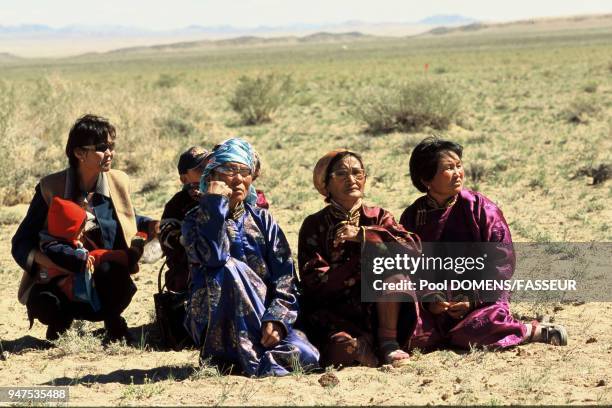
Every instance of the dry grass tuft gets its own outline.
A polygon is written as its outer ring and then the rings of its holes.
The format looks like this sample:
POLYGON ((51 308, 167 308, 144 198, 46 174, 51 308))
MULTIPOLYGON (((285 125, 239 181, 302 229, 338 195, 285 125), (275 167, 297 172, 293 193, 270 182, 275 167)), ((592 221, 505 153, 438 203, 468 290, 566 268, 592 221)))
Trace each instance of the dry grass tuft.
POLYGON ((580 98, 571 102, 569 106, 564 110, 563 115, 568 122, 576 124, 587 124, 600 113, 601 109, 594 98, 580 98))
POLYGON ((461 108, 461 100, 458 94, 449 87, 443 83, 425 80, 407 83, 395 90, 374 89, 363 95, 353 104, 352 115, 366 124, 368 133, 377 134, 395 131, 417 132, 427 127, 438 130, 445 130, 458 118, 461 108))
POLYGON ((235 112, 239 114, 243 124, 248 125, 255 125, 272 121, 273 116, 279 108, 287 103, 295 91, 293 81, 291 75, 281 76, 274 74, 269 74, 266 76, 260 76, 253 78, 246 76, 239 77, 238 83, 233 95, 229 101, 230 105, 235 112))
POLYGON ((93 335, 91 332, 86 329, 86 323, 83 321, 75 321, 70 329, 64 333, 56 340, 52 342, 55 347, 52 353, 55 358, 63 358, 67 356, 78 355, 93 353, 103 353, 102 339, 93 335))
POLYGON ((595 185, 600 184, 604 182, 609 179, 612 173, 612 165, 601 163, 603 164, 595 165, 585 166, 579 169, 576 173, 574 177, 575 178, 582 176, 586 176, 591 178, 590 183, 588 184, 595 185))

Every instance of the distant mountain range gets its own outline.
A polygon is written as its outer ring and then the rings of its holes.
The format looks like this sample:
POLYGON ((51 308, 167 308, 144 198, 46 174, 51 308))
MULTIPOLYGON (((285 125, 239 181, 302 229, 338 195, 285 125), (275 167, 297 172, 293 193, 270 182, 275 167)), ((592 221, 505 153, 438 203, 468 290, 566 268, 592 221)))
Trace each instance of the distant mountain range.
POLYGON ((423 19, 419 21, 419 24, 425 25, 440 26, 442 25, 447 26, 454 26, 458 25, 471 24, 478 21, 472 18, 459 15, 435 15, 423 19))
POLYGON ((73 25, 57 28, 36 24, 26 24, 14 26, 0 26, 0 38, 6 39, 11 38, 30 39, 39 38, 43 39, 81 37, 141 37, 158 37, 162 36, 177 37, 199 35, 204 35, 214 38, 227 38, 236 36, 257 35, 262 36, 280 34, 304 34, 322 31, 335 32, 355 31, 355 28, 368 27, 401 26, 437 26, 441 25, 452 26, 474 23, 474 19, 458 15, 434 15, 416 22, 392 22, 370 23, 359 21, 349 21, 332 24, 297 24, 281 26, 262 26, 247 28, 227 25, 211 26, 193 25, 179 29, 171 30, 153 30, 134 27, 120 26, 95 26, 73 25))
POLYGON ((280 36, 270 37, 246 36, 234 37, 227 39, 188 41, 176 43, 121 48, 109 51, 110 54, 118 54, 158 52, 205 49, 212 47, 239 46, 278 45, 289 45, 313 43, 344 43, 343 47, 347 47, 346 43, 351 43, 362 40, 368 40, 379 37, 363 34, 359 32, 335 33, 317 32, 317 33, 305 36, 280 36))
POLYGON ((283 26, 262 26, 250 28, 242 28, 225 25, 207 27, 195 25, 175 30, 158 31, 124 26, 83 26, 77 25, 55 28, 43 25, 30 24, 15 26, 0 26, 0 64, 20 63, 23 57, 52 58, 108 52, 120 53, 172 51, 224 46, 241 46, 277 44, 295 44, 317 42, 334 42, 349 43, 354 41, 369 40, 374 36, 395 37, 461 35, 470 35, 476 32, 508 32, 519 29, 524 31, 586 29, 608 27, 612 24, 612 14, 589 15, 541 18, 499 23, 481 22, 459 15, 436 15, 414 22, 367 23, 360 21, 348 21, 336 24, 298 24, 283 26))
MULTIPOLYGON (((0 26, 0 53, 8 53, 24 57, 57 57, 70 56, 94 52, 98 53, 127 48, 134 48, 200 41, 213 41, 249 37, 257 37, 261 39, 285 37, 304 37, 323 32, 331 34, 350 33, 358 32, 365 35, 388 36, 404 36, 420 34, 442 25, 446 27, 455 27, 476 22, 472 18, 456 15, 435 15, 416 22, 390 22, 372 23, 360 21, 348 21, 330 24, 309 24, 305 23, 276 26, 236 27, 229 25, 206 26, 195 25, 173 30, 154 30, 136 27, 108 25, 96 26, 75 25, 56 27, 38 24, 26 24, 11 26, 0 26)), ((10 59, 6 55, 2 60, 10 59)))
POLYGON ((3 52, 0 52, 0 63, 5 62, 12 62, 17 61, 22 59, 12 54, 3 52))

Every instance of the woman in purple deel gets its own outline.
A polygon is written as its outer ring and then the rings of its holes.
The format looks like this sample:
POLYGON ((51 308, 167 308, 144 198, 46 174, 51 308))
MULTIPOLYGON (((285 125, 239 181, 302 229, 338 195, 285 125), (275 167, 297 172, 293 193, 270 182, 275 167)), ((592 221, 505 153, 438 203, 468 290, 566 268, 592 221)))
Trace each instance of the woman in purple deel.
MULTIPOLYGON (((462 145, 434 137, 429 137, 420 142, 414 149, 410 158, 410 176, 415 187, 426 195, 419 198, 403 212, 400 222, 405 228, 418 234, 423 243, 445 243, 446 247, 464 247, 448 243, 496 243, 482 245, 491 251, 490 265, 482 277, 499 280, 511 279, 515 266, 515 258, 510 231, 502 212, 493 202, 483 195, 463 187, 465 175, 462 160, 462 145)), ((474 346, 487 346, 495 348, 506 348, 526 342, 542 342, 560 345, 567 345, 567 332, 563 326, 534 322, 526 324, 513 318, 509 309, 509 292, 499 291, 494 299, 477 290, 453 290, 449 287, 442 291, 430 290, 421 292, 419 323, 411 341, 411 348, 432 349, 448 346, 467 348, 474 346)), ((468 273, 460 275, 454 275, 454 279, 471 279, 468 273)), ((441 245, 431 244, 437 251, 441 245)), ((467 244, 466 249, 475 246, 467 244)))

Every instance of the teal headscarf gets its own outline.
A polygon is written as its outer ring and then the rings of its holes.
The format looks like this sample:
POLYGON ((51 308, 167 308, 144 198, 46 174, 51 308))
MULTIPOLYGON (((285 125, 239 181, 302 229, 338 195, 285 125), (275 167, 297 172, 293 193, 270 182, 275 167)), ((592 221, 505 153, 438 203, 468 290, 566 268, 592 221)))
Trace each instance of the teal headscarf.
MULTIPOLYGON (((255 173, 255 160, 254 150, 248 142, 239 138, 232 138, 225 141, 213 149, 206 165, 202 176, 200 180, 200 192, 207 192, 207 183, 206 179, 215 168, 229 162, 234 162, 246 165, 251 169, 251 174, 255 173)), ((257 200, 257 192, 252 184, 249 189, 248 195, 245 201, 250 204, 254 205, 257 200)))

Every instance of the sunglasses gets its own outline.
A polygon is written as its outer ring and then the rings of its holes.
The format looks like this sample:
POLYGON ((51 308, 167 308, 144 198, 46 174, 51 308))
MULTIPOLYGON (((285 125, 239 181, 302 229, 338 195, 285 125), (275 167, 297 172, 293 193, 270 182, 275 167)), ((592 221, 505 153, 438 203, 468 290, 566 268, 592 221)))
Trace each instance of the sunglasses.
POLYGON ((95 145, 81 146, 82 149, 91 151, 102 152, 106 152, 107 150, 111 151, 111 152, 115 150, 115 142, 109 142, 111 143, 103 142, 105 143, 100 143, 95 145))
POLYGON ((225 175, 229 177, 235 177, 238 173, 244 178, 248 177, 251 173, 251 169, 247 167, 240 167, 228 166, 222 165, 214 169, 215 172, 225 175))
POLYGON ((364 169, 354 168, 350 170, 342 169, 331 172, 331 178, 343 180, 347 180, 349 176, 353 176, 356 180, 360 181, 365 179, 366 174, 364 169))

